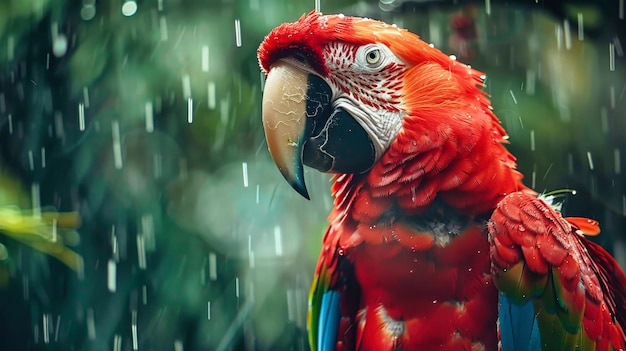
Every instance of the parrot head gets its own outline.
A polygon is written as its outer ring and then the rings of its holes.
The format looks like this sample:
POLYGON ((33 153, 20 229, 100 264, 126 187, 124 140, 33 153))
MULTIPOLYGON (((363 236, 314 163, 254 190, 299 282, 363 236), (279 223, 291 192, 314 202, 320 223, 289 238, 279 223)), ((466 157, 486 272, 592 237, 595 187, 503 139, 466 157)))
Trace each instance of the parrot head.
MULTIPOLYGON (((258 49, 259 63, 266 75, 262 106, 263 124, 270 153, 283 176, 302 196, 309 198, 303 175, 303 165, 334 174, 368 174, 376 164, 383 162, 385 154, 402 155, 412 158, 434 152, 441 156, 441 147, 447 143, 455 144, 452 153, 436 159, 451 159, 474 147, 478 139, 486 137, 501 143, 507 136, 490 109, 489 102, 481 88, 483 75, 421 40, 418 36, 398 27, 375 20, 341 15, 326 15, 313 11, 295 22, 282 24, 268 34, 258 49)), ((443 169, 448 164, 434 167, 443 169)))

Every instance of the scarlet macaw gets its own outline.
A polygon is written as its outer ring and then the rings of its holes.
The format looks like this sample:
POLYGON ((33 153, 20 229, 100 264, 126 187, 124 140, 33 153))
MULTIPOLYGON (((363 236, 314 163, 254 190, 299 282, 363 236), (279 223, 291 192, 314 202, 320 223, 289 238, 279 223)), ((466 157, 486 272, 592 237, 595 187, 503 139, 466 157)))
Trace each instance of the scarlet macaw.
POLYGON ((376 20, 312 12, 293 23, 282 24, 268 34, 258 49, 259 65, 267 75, 263 98, 263 123, 269 150, 280 171, 296 191, 308 198, 303 176, 303 164, 333 174, 332 191, 334 202, 310 294, 308 325, 312 350, 545 350, 622 350, 626 348, 626 277, 613 258, 603 249, 582 236, 583 232, 598 232, 597 222, 579 218, 563 218, 551 202, 523 184, 513 156, 504 147, 507 137, 482 88, 484 75, 429 45, 410 32, 376 20))

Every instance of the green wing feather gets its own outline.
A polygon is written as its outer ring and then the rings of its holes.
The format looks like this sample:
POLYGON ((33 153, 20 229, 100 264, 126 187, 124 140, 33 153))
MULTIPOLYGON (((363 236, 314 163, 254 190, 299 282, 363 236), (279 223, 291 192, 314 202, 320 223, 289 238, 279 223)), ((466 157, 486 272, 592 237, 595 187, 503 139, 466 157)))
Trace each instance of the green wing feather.
POLYGON ((492 265, 495 284, 508 300, 519 306, 531 301, 534 308, 534 318, 528 323, 538 323, 542 351, 571 350, 590 351, 594 350, 605 351, 623 349, 625 341, 622 308, 617 302, 625 301, 624 274, 605 251, 595 247, 591 248, 576 225, 579 220, 569 222, 542 200, 526 193, 518 192, 506 196, 499 204, 492 216, 489 225, 492 265), (614 284, 610 281, 623 282, 614 284))

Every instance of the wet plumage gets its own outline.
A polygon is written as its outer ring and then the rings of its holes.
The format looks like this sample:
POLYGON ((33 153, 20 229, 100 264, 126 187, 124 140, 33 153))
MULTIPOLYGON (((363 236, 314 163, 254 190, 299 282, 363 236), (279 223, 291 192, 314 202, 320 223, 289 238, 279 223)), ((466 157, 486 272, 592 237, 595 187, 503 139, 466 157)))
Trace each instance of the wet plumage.
POLYGON ((515 168, 515 159, 504 147, 507 137, 482 88, 483 74, 440 52, 406 30, 374 20, 313 12, 293 23, 285 23, 270 32, 259 48, 259 62, 267 77, 263 101, 263 121, 269 149, 281 173, 299 193, 308 198, 302 164, 334 174, 331 191, 335 199, 311 291, 309 317, 310 343, 314 350, 495 350, 567 350, 576 347, 585 350, 624 349, 626 309, 626 277, 608 253, 579 234, 581 219, 568 221, 521 182, 522 176, 515 168))

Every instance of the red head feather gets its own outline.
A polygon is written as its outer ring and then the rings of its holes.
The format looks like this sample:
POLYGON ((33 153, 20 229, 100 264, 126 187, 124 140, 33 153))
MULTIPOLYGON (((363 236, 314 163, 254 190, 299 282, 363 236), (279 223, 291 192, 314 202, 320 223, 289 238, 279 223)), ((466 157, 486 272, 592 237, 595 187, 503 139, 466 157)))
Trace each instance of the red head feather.
POLYGON ((350 208, 354 203, 351 193, 358 192, 368 205, 368 215, 374 218, 381 213, 374 213, 371 198, 381 198, 381 210, 390 204, 383 199, 391 194, 399 199, 400 205, 417 211, 426 206, 440 193, 449 204, 476 213, 492 208, 504 194, 525 188, 520 181, 522 177, 515 169, 515 158, 500 144, 507 141, 506 133, 491 110, 490 102, 481 87, 484 75, 433 47, 409 31, 376 20, 338 15, 326 15, 313 11, 295 22, 282 24, 267 35, 258 51, 260 65, 267 73, 272 64, 281 58, 295 54, 304 55, 310 66, 324 77, 333 76, 326 63, 331 57, 325 57, 325 48, 329 43, 337 41, 356 46, 377 43, 384 44, 407 65, 400 93, 405 114, 402 129, 387 151, 367 175, 367 185, 363 183, 363 175, 349 175, 339 178, 334 188, 335 195, 343 192, 339 189, 351 182, 343 196, 350 197, 337 200, 350 208), (361 191, 361 186, 367 187, 369 191, 361 191), (479 197, 470 194, 481 193, 479 197))

